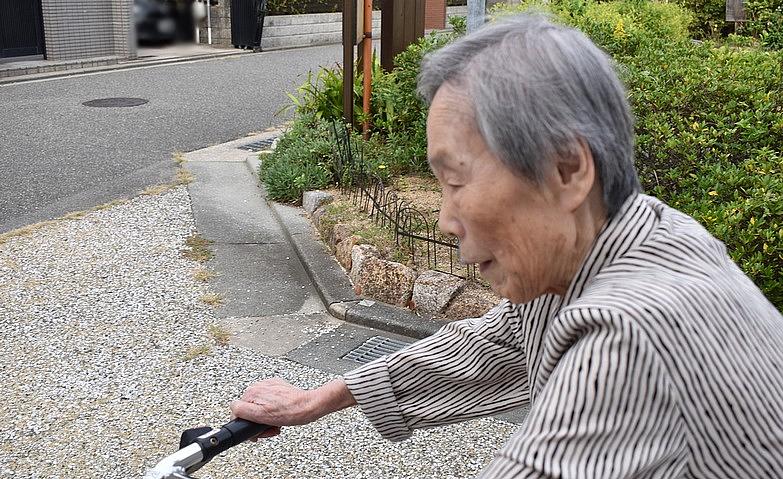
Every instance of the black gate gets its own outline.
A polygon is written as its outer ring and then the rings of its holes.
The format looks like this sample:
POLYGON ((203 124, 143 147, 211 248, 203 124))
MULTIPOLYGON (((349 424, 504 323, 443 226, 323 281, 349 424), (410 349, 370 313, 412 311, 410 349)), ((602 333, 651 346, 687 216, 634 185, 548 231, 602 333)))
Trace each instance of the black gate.
POLYGON ((44 54, 44 35, 40 0, 0 0, 0 58, 7 57, 44 54))
POLYGON ((263 24, 266 12, 266 8, 267 0, 231 0, 231 25, 232 43, 235 47, 242 48, 251 48, 260 52, 263 24))

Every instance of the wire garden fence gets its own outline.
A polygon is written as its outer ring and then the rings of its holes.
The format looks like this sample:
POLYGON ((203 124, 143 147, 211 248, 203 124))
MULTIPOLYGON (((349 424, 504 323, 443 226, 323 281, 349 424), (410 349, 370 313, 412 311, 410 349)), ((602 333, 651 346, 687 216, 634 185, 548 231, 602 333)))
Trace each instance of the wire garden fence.
POLYGON ((381 177, 370 172, 363 159, 363 151, 353 139, 347 127, 332 123, 332 131, 335 145, 336 169, 343 194, 347 194, 353 204, 366 213, 376 226, 387 228, 393 232, 396 246, 407 254, 413 265, 454 275, 466 279, 476 279, 476 265, 472 264, 464 265, 459 260, 458 242, 456 238, 440 233, 437 214, 423 211, 404 199, 392 188, 388 188, 381 177))

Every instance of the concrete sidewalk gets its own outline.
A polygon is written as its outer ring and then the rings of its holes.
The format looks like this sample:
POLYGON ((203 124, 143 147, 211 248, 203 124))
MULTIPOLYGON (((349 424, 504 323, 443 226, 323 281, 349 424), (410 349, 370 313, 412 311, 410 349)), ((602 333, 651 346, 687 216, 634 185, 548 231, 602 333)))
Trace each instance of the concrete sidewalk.
POLYGON ((196 179, 188 186, 197 229, 200 235, 211 241, 215 257, 206 265, 219 274, 211 285, 226 301, 216 311, 239 344, 260 349, 266 353, 310 340, 301 326, 331 324, 337 325, 342 338, 349 338, 338 346, 332 340, 320 341, 329 354, 320 354, 316 351, 295 353, 297 362, 312 363, 308 358, 318 358, 318 364, 310 364, 335 374, 356 367, 356 363, 342 361, 340 357, 373 335, 381 334, 405 342, 425 337, 435 332, 442 325, 435 321, 418 317, 409 311, 357 297, 346 274, 321 241, 302 209, 266 201, 266 194, 257 181, 258 153, 241 148, 260 142, 270 142, 280 131, 271 131, 185 154, 185 167, 196 179))

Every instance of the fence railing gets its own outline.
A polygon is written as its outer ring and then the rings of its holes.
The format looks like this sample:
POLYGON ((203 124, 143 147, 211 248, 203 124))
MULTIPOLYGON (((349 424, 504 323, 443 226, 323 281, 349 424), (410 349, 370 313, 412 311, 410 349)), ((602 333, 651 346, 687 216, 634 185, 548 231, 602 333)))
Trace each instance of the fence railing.
POLYGON ((407 254, 414 266, 440 271, 468 279, 476 279, 476 269, 474 264, 463 265, 459 260, 459 246, 456 238, 443 234, 438 227, 438 218, 418 208, 400 196, 396 190, 388 188, 381 177, 369 171, 364 160, 363 150, 353 141, 348 128, 332 123, 332 130, 335 145, 336 169, 342 192, 348 196, 353 204, 365 212, 375 225, 386 228, 393 232, 396 246, 407 254))

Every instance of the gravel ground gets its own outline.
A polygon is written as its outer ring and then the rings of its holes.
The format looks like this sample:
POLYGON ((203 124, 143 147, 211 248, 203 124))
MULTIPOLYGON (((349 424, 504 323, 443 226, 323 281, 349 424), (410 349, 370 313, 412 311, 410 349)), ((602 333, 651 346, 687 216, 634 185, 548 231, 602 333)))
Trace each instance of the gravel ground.
MULTIPOLYGON (((0 398, 0 478, 140 478, 146 469, 176 449, 180 432, 189 427, 220 424, 228 420, 228 405, 251 381, 277 375, 303 387, 316 386, 332 376, 283 359, 232 346, 217 346, 207 328, 218 321, 199 299, 209 288, 191 277, 199 265, 182 257, 185 240, 194 230, 189 197, 183 187, 159 196, 141 196, 114 208, 90 213, 80 219, 61 222, 0 245, 0 364, 4 393, 0 398)), ((514 430, 514 425, 492 419, 421 432, 402 444, 383 441, 357 409, 340 412, 311 425, 286 429, 280 437, 255 444, 244 444, 215 459, 197 474, 200 478, 333 478, 472 477, 514 430)))

